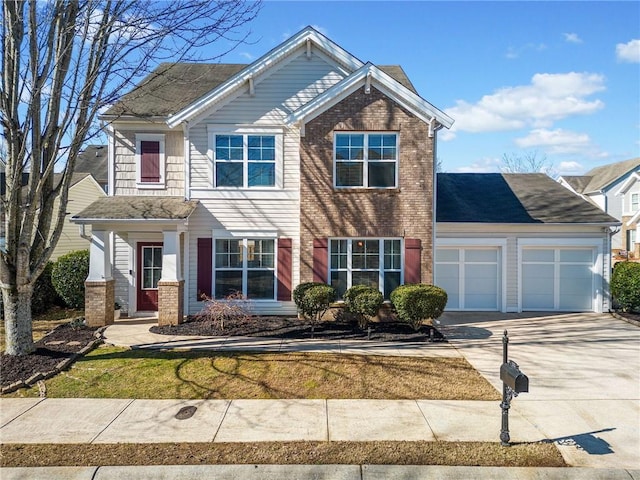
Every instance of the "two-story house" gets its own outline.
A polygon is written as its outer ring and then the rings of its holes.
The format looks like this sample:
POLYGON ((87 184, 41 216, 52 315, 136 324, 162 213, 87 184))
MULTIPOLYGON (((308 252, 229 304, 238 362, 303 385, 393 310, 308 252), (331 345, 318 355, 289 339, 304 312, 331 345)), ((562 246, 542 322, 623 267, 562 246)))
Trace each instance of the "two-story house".
POLYGON ((623 248, 626 250, 628 258, 636 261, 640 261, 640 165, 626 178, 616 193, 616 196, 620 197, 622 201, 621 216, 622 225, 621 230, 621 234, 623 241, 623 248))
POLYGON ((562 185, 598 206, 602 210, 622 222, 622 227, 612 236, 612 253, 616 254, 623 250, 632 252, 636 249, 634 233, 637 227, 637 221, 628 223, 637 211, 638 194, 639 188, 635 179, 640 173, 640 157, 593 168, 581 176, 561 176, 558 180, 562 185), (631 207, 635 198, 636 206, 635 210, 631 207))
POLYGON ((340 294, 356 283, 374 285, 387 296, 398 284, 438 281, 438 273, 457 299, 452 309, 478 309, 473 285, 481 283, 481 308, 513 311, 533 306, 554 309, 578 308, 558 303, 567 274, 573 272, 585 287, 579 309, 600 311, 606 307, 608 228, 615 220, 550 181, 573 200, 579 213, 563 222, 554 207, 527 198, 540 193, 537 189, 526 190, 526 180, 511 197, 492 197, 494 185, 482 184, 483 177, 469 177, 465 189, 495 199, 482 203, 498 209, 506 198, 522 205, 517 215, 504 219, 508 226, 496 226, 496 215, 473 219, 457 206, 455 188, 443 198, 444 212, 459 212, 443 217, 444 238, 436 240, 436 178, 434 166, 437 131, 451 126, 454 120, 417 94, 401 67, 366 64, 309 26, 249 65, 164 63, 102 116, 109 124, 108 166, 109 196, 94 203, 74 217, 80 225, 92 225, 90 273, 86 283, 86 316, 90 324, 111 323, 115 299, 129 316, 156 313, 161 324, 182 322, 183 314, 199 312, 206 297, 221 298, 238 291, 251 300, 255 314, 293 314, 292 289, 301 282, 318 281, 333 284, 340 294), (543 303, 521 303, 521 286, 551 283, 552 290, 543 303), (520 265, 528 262, 530 275, 519 281, 520 265), (547 238, 540 242, 530 240, 540 233, 547 238), (526 222, 526 226, 510 227, 510 223, 526 222), (436 247, 444 256, 437 262, 436 247))

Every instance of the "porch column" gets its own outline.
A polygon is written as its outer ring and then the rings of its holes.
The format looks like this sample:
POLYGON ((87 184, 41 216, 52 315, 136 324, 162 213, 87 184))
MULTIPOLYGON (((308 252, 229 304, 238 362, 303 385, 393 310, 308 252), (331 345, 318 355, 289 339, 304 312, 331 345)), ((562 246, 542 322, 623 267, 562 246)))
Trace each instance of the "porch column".
POLYGON ((85 318, 88 326, 96 327, 114 324, 115 282, 112 275, 110 235, 108 231, 93 229, 90 247, 90 257, 89 274, 85 282, 85 318))
POLYGON ((158 321, 159 325, 176 325, 183 322, 184 310, 183 304, 184 300, 184 281, 182 277, 181 270, 182 260, 180 246, 180 232, 176 231, 163 231, 163 253, 162 276, 158 283, 158 321))

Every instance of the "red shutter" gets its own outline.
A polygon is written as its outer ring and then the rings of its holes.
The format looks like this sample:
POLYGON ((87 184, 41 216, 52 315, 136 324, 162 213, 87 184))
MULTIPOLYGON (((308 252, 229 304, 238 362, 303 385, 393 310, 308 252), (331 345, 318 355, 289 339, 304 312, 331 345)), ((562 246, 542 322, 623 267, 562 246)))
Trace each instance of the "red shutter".
POLYGON ((319 238, 313 240, 313 282, 328 283, 328 238, 319 238))
POLYGON ((405 258, 404 281, 405 284, 414 284, 421 283, 421 239, 415 239, 405 238, 404 242, 405 244, 405 258))
POLYGON ((203 301, 202 295, 206 295, 208 298, 212 296, 212 238, 197 238, 197 301, 203 301))
POLYGON ((277 300, 282 301, 291 301, 292 277, 292 239, 288 238, 279 238, 277 243, 278 251, 278 256, 277 279, 278 283, 277 292, 277 300))
POLYGON ((141 160, 141 182, 146 183, 156 183, 160 182, 160 142, 156 141, 141 141, 140 146, 141 150, 140 154, 141 160))

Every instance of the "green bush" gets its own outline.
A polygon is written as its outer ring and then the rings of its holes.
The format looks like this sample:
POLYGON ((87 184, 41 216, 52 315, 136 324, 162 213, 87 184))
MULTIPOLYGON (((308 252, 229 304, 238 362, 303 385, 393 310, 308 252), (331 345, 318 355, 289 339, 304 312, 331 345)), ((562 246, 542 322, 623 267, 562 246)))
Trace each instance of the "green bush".
POLYGON ((318 284, 306 288, 298 306, 301 312, 311 323, 311 331, 313 336, 315 325, 320 322, 324 314, 330 307, 337 297, 335 288, 329 285, 323 284, 318 284))
POLYGON ((303 313, 302 304, 304 296, 307 290, 313 287, 318 286, 324 286, 324 283, 314 282, 303 282, 296 286, 293 292, 293 299, 298 309, 298 313, 303 313))
POLYGON ((57 293, 69 307, 76 308, 84 308, 85 298, 85 287, 84 283, 89 273, 89 250, 81 250, 68 253, 60 257, 55 263, 53 267, 51 278, 54 287, 57 293))
MULTIPOLYGON (((53 263, 49 262, 34 285, 31 304, 32 315, 38 315, 45 312, 52 306, 60 303, 60 299, 53 286, 51 278, 53 263)), ((0 319, 4 319, 4 309, 2 296, 0 293, 0 319)))
POLYGON ((402 285, 393 290, 390 297, 400 320, 409 324, 418 332, 424 319, 437 319, 443 312, 447 302, 447 293, 441 288, 436 286, 424 284, 410 284, 408 285, 402 285))
POLYGON ((357 320, 359 327, 364 330, 367 326, 371 317, 376 316, 384 300, 382 293, 378 289, 365 285, 357 285, 348 289, 343 296, 346 308, 357 320))
POLYGON ((640 263, 628 262, 617 262, 614 268, 611 280, 611 293, 624 312, 628 312, 636 310, 640 310, 640 263))

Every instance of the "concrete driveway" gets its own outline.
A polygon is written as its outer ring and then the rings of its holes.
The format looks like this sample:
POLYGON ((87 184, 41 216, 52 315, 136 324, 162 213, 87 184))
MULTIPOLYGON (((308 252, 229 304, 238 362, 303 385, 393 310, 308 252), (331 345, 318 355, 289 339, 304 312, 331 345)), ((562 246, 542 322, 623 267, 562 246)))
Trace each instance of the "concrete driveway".
MULTIPOLYGON (((640 328, 605 314, 520 314, 447 312, 440 319, 442 331, 448 339, 481 374, 501 392, 502 386, 499 377, 499 369, 502 362, 502 335, 505 328, 509 334, 509 358, 515 361, 529 378, 529 393, 523 393, 512 402, 512 409, 520 413, 548 437, 555 440, 567 463, 574 466, 640 469, 640 328)), ((498 411, 496 427, 498 436, 500 428, 500 416, 498 411)))

